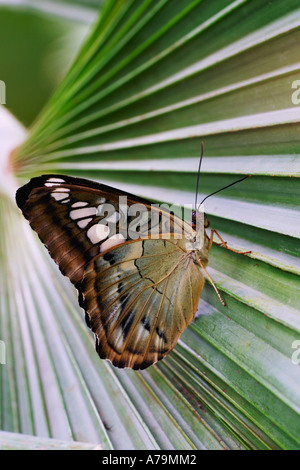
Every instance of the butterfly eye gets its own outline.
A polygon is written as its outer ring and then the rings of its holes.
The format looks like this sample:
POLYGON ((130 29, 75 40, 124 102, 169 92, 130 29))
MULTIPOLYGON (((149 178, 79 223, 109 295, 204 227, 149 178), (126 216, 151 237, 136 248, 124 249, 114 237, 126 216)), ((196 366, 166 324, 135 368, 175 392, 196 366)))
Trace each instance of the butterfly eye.
POLYGON ((193 210, 192 213, 192 227, 195 231, 196 225, 196 217, 197 215, 195 210, 193 210))
POLYGON ((204 216, 204 228, 206 228, 210 227, 210 222, 205 213, 204 216))

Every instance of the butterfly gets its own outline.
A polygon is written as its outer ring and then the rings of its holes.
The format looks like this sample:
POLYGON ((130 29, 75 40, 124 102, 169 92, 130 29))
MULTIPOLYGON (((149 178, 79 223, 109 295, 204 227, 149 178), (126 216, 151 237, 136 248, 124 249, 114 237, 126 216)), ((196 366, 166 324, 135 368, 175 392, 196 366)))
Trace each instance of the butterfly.
POLYGON ((208 253, 212 244, 212 236, 208 237, 205 230, 210 225, 205 213, 200 228, 196 229, 201 214, 194 210, 191 224, 164 208, 158 207, 149 201, 120 190, 85 179, 59 175, 44 175, 33 179, 17 190, 16 201, 23 214, 46 247, 64 275, 68 277, 79 292, 79 304, 85 311, 86 323, 94 333, 96 350, 101 358, 110 360, 113 365, 121 368, 144 369, 162 359, 174 348, 181 334, 194 317, 204 283, 204 271, 215 287, 205 268, 208 262, 208 253))

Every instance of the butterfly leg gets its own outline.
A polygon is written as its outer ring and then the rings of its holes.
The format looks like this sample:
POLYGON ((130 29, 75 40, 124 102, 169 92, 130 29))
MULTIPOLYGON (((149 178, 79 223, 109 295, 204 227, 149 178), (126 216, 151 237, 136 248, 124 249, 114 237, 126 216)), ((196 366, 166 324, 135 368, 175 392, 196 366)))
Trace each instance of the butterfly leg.
POLYGON ((199 260, 199 263, 202 269, 205 273, 211 284, 217 294, 220 301, 225 308, 226 304, 222 297, 221 296, 213 280, 206 270, 202 263, 201 264, 201 260, 199 260))
POLYGON ((218 246, 221 246, 226 249, 235 253, 239 254, 243 254, 243 255, 251 253, 251 251, 248 251, 242 252, 229 247, 228 248, 227 241, 226 243, 215 229, 211 229, 211 233, 209 242, 208 251, 211 247, 213 243, 214 244, 218 246), (217 243, 213 241, 213 238, 214 234, 220 239, 221 243, 217 243))

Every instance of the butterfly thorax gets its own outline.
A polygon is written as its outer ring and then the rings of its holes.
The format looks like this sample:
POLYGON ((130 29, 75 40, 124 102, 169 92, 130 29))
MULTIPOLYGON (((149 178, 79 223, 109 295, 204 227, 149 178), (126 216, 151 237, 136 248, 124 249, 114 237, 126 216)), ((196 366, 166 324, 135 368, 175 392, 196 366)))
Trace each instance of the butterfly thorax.
POLYGON ((205 213, 197 211, 193 211, 192 216, 192 226, 193 232, 192 236, 188 236, 184 238, 182 242, 184 250, 191 253, 191 256, 195 263, 199 265, 198 259, 200 260, 203 266, 206 266, 208 262, 209 238, 206 233, 205 229, 210 225, 209 221, 205 213))

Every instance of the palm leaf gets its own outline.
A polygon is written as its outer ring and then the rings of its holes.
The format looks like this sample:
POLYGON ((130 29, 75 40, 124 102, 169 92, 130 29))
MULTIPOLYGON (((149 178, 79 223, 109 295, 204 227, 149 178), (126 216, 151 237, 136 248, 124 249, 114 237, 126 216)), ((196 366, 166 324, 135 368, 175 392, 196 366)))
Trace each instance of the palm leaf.
POLYGON ((142 372, 115 369, 97 357, 73 288, 61 276, 14 207, 3 198, 1 202, 1 226, 5 228, 1 242, 2 284, 1 335, 6 344, 9 363, 1 369, 1 417, 3 430, 49 438, 100 444, 103 448, 166 449, 299 449, 300 370, 291 360, 300 328, 299 295, 299 209, 296 202, 299 191, 299 108, 292 104, 292 84, 299 76, 298 50, 300 12, 297 1, 219 0, 212 2, 197 0, 181 2, 142 0, 104 2, 98 19, 66 76, 32 127, 26 140, 13 154, 12 165, 19 185, 33 176, 48 172, 83 176, 104 181, 139 195, 177 204, 192 204, 201 142, 206 146, 199 199, 244 175, 253 174, 248 180, 208 200, 205 208, 211 222, 230 246, 240 250, 252 250, 250 255, 242 256, 215 246, 210 253, 209 270, 227 304, 226 310, 221 306, 210 284, 206 285, 199 304, 199 316, 184 333, 174 351, 163 361, 142 372))

